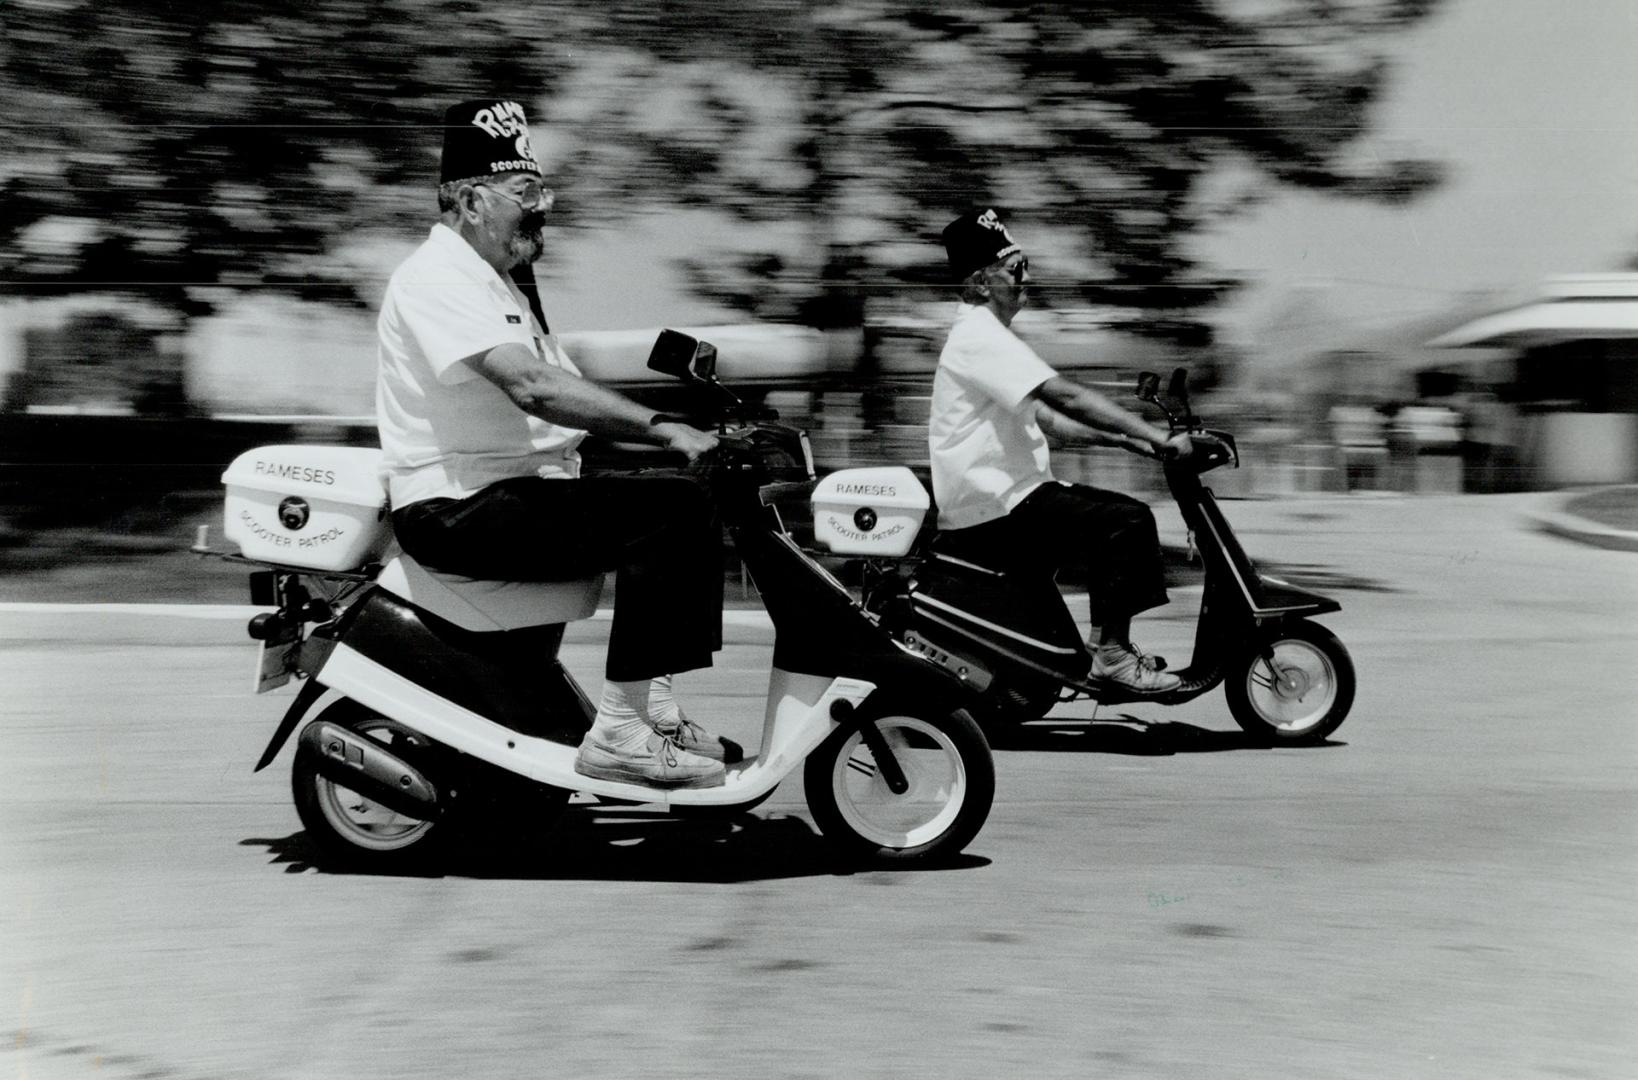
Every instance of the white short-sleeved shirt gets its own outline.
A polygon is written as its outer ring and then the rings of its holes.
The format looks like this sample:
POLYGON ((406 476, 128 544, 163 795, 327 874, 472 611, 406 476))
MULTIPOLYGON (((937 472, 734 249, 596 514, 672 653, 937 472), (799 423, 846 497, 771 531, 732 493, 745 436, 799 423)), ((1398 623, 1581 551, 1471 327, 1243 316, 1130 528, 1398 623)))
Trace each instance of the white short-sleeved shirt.
POLYGON ((558 368, 580 374, 556 340, 533 318, 526 298, 510 280, 497 273, 461 236, 442 223, 433 226, 427 240, 396 269, 389 282, 378 320, 377 417, 391 502, 395 508, 433 497, 464 498, 497 481, 522 476, 572 478, 579 474, 580 458, 576 448, 587 433, 526 415, 500 388, 461 360, 505 343, 521 343, 558 368))
POLYGON ((986 307, 962 304, 939 359, 933 383, 929 437, 932 479, 940 529, 968 528, 1006 515, 1042 483, 1052 482, 1047 441, 1025 399, 1057 373, 986 307))

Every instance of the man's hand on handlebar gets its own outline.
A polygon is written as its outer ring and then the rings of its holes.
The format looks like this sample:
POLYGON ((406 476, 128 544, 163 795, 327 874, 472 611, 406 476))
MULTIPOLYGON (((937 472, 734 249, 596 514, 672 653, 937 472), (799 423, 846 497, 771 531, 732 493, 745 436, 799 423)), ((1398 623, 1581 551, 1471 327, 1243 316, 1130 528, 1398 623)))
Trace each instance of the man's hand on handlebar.
POLYGON ((1194 445, 1189 432, 1179 432, 1172 435, 1156 447, 1159 454, 1164 460, 1181 460, 1186 459, 1194 453, 1194 445))
POLYGON ((718 445, 717 435, 679 423, 665 422, 655 425, 655 432, 661 438, 668 449, 682 453, 692 462, 718 445))

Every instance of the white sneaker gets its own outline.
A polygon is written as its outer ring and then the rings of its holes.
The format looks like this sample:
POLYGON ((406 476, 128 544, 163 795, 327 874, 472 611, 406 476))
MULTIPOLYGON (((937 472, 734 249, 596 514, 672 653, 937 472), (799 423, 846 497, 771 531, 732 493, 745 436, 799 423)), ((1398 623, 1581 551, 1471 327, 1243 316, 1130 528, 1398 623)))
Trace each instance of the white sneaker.
POLYGON ((1101 645, 1094 649, 1090 673, 1091 677, 1108 681, 1145 694, 1169 691, 1181 685, 1181 679, 1174 674, 1156 669, 1138 649, 1128 642, 1111 645, 1101 645))
POLYGON ((617 748, 601 742, 589 733, 576 755, 575 770, 582 775, 593 778, 665 788, 700 788, 722 786, 726 777, 723 763, 680 749, 671 736, 654 732, 640 745, 628 748, 617 748))

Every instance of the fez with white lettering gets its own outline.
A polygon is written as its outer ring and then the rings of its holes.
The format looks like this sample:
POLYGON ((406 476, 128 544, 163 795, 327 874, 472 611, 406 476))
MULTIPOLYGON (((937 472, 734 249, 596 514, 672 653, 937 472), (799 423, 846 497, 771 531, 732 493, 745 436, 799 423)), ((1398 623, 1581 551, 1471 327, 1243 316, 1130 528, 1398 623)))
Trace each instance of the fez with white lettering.
POLYGON ((446 110, 439 183, 509 172, 527 172, 541 177, 542 171, 532 148, 524 109, 518 102, 506 100, 482 99, 459 103, 446 110))

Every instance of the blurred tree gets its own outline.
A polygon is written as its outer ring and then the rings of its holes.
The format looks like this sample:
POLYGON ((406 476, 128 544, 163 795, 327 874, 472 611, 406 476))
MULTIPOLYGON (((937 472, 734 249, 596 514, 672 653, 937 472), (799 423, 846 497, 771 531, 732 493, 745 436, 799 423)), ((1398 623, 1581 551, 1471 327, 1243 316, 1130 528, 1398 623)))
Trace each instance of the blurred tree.
POLYGON ((529 104, 537 142, 559 166, 557 225, 604 221, 652 207, 705 208, 759 228, 758 237, 691 260, 692 281, 699 292, 759 317, 794 318, 821 327, 860 326, 867 298, 942 280, 937 230, 963 208, 995 204, 1041 256, 1039 290, 1049 302, 1089 301, 1169 313, 1146 324, 1183 338, 1202 332, 1194 313, 1227 286, 1198 264, 1190 242, 1205 227, 1283 184, 1387 201, 1407 199, 1438 180, 1433 164, 1383 155, 1369 144, 1371 108, 1385 89, 1387 36, 1427 16, 1442 0, 1142 0, 930 6, 915 0, 609 0, 593 7, 560 0, 225 0, 203 5, 161 0, 8 0, 0 10, 0 133, 11 148, 0 166, 0 286, 31 296, 105 289, 134 293, 184 317, 208 312, 226 289, 276 288, 295 296, 358 304, 361 275, 338 254, 349 239, 379 227, 406 236, 430 218, 442 107, 461 97, 503 92, 529 104))
POLYGON ((114 6, 82 0, 10 0, 0 8, 0 130, 10 148, 0 169, 0 284, 27 297, 104 290, 134 294, 185 317, 209 312, 222 291, 271 287, 302 298, 359 304, 359 273, 328 255, 359 230, 431 218, 442 109, 455 99, 507 90, 526 99, 548 91, 556 68, 538 62, 536 47, 546 34, 527 3, 430 3, 413 0, 218 0, 209 4, 132 0, 114 6))
POLYGON ((1386 89, 1388 37, 1427 17, 1443 0, 1105 0, 1101 4, 1006 1, 936 7, 910 0, 614 2, 602 8, 622 49, 582 72, 600 86, 598 113, 578 116, 570 160, 599 197, 622 202, 663 201, 711 208, 769 228, 773 239, 761 250, 730 250, 690 260, 691 277, 704 294, 749 312, 827 326, 858 325, 868 294, 943 283, 939 228, 969 206, 995 205, 1039 257, 1037 290, 1050 303, 1091 302, 1172 314, 1131 324, 1184 342, 1201 339, 1198 310, 1233 286, 1199 264, 1190 244, 1202 230, 1286 185, 1387 202, 1404 201, 1438 183, 1433 162, 1393 157, 1369 145, 1371 110, 1386 89))

